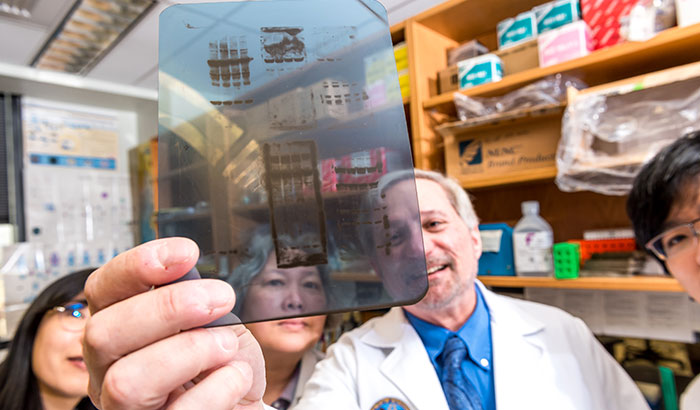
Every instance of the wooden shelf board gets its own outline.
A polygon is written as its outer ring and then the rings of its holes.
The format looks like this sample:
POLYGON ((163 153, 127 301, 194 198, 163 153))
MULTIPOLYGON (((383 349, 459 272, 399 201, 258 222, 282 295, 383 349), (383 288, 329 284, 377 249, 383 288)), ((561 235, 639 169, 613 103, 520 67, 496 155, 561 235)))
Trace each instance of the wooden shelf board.
MULTIPOLYGON (((700 60, 700 30, 700 23, 690 26, 681 28, 677 27, 666 30, 646 42, 628 42, 594 52, 586 56, 548 67, 535 68, 508 76, 501 81, 490 83, 459 91, 466 96, 481 96, 502 94, 547 76, 558 73, 575 72, 586 74, 599 74, 607 72, 615 72, 627 67, 649 67, 652 72, 656 67, 649 64, 669 61, 668 66, 700 60), (691 53, 687 50, 696 50, 691 53), (679 51, 685 49, 685 53, 679 51)), ((424 108, 430 108, 453 103, 453 96, 451 92, 428 99, 423 104, 424 108)))
POLYGON ((637 291, 676 292, 683 292, 684 290, 674 278, 660 277, 588 277, 573 279, 561 279, 537 277, 488 276, 478 276, 479 280, 485 285, 499 287, 510 287, 514 288, 527 287, 569 289, 610 290, 637 291))
POLYGON ((524 108, 507 112, 501 112, 479 117, 472 118, 468 120, 445 123, 435 127, 436 131, 446 136, 450 134, 458 134, 461 132, 472 132, 477 129, 504 126, 504 123, 516 121, 519 123, 530 120, 545 117, 561 117, 566 106, 566 102, 562 102, 558 104, 546 104, 524 108))
POLYGON ((543 0, 520 0, 516 2, 509 0, 448 0, 417 15, 413 19, 420 24, 459 42, 468 41, 486 34, 492 35, 494 40, 497 23, 507 18, 512 17, 535 6, 547 2, 543 0))

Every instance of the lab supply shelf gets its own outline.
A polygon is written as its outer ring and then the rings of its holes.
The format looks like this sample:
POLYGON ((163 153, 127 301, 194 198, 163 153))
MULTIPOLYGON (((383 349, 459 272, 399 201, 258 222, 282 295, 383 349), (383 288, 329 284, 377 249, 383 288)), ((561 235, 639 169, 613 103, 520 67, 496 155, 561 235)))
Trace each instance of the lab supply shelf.
MULTIPOLYGON (((498 22, 546 2, 542 0, 496 0, 488 2, 473 0, 450 0, 430 9, 404 22, 403 33, 408 46, 411 93, 410 100, 411 136, 416 167, 424 169, 445 170, 445 145, 442 137, 434 130, 435 120, 434 112, 455 115, 453 92, 437 95, 437 72, 447 67, 447 50, 470 40, 477 40, 492 50, 497 50, 496 27, 498 22)), ((700 60, 700 23, 685 27, 675 27, 664 31, 647 41, 623 43, 593 52, 586 56, 548 67, 539 67, 505 76, 502 80, 459 91, 463 95, 474 97, 499 96, 553 74, 564 73, 576 75, 591 87, 700 60)), ((546 175, 539 173, 530 178, 520 175, 512 180, 495 179, 478 184, 463 184, 467 187, 496 186, 530 180, 539 180, 553 176, 551 172, 546 175)))
MULTIPOLYGON (((700 30, 700 25, 671 28, 644 42, 630 42, 595 51, 584 57, 547 67, 535 68, 508 76, 502 80, 459 91, 462 95, 477 96, 500 95, 547 76, 559 73, 575 73, 590 85, 603 83, 606 76, 630 76, 635 66, 650 67, 655 65, 674 66, 700 59, 700 30)), ((431 108, 453 103, 453 93, 447 93, 430 98, 422 103, 424 108, 431 108)))

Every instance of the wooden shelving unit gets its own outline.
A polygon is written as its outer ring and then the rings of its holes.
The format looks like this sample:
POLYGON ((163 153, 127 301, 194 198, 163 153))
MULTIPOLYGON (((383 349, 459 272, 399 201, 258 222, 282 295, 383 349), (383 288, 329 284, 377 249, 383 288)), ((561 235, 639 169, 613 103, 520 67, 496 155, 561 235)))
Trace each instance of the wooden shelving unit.
MULTIPOLYGON (((587 56, 548 67, 532 69, 506 77, 502 81, 486 84, 468 89, 459 91, 462 95, 473 96, 486 96, 503 94, 550 75, 558 73, 574 73, 590 85, 611 81, 605 78, 612 77, 619 77, 620 72, 629 73, 635 71, 632 67, 647 67, 659 64, 666 66, 680 65, 687 62, 688 58, 700 59, 700 24, 682 28, 676 27, 666 30, 655 37, 645 42, 634 42, 626 43, 596 51, 587 56)), ((427 99, 423 104, 423 108, 431 108, 453 103, 452 92, 427 99)), ((632 74, 622 74, 627 78, 632 74)))
MULTIPOLYGON (((488 2, 473 0, 450 0, 424 12, 405 22, 403 32, 408 45, 411 88, 410 109, 412 140, 415 164, 418 168, 444 170, 444 143, 441 136, 434 132, 431 111, 454 115, 453 93, 434 95, 437 72, 447 66, 446 50, 466 41, 477 39, 493 51, 497 48, 495 28, 498 22, 545 2, 544 0, 495 0, 488 2)), ((553 66, 533 69, 507 76, 500 81, 460 91, 463 95, 484 97, 502 95, 550 75, 561 73, 574 75, 593 86, 700 60, 700 23, 689 27, 668 29, 646 42, 626 43, 593 52, 588 56, 553 66)), ((528 181, 519 177, 511 181, 493 180, 466 186, 471 188, 528 181)), ((392 37, 396 37, 401 30, 396 25, 392 30, 392 37)), ((532 180, 542 179, 542 175, 537 174, 532 180)))
MULTIPOLYGON (((491 50, 497 50, 496 27, 498 22, 533 8, 547 0, 448 0, 390 29, 394 41, 406 41, 408 48, 411 95, 406 107, 415 166, 422 169, 445 171, 445 139, 435 128, 435 114, 456 116, 452 93, 436 96, 437 72, 447 67, 447 50, 464 42, 477 39, 491 50)), ((481 179, 460 182, 472 194, 476 211, 483 223, 505 222, 513 226, 521 216, 520 203, 526 200, 539 200, 542 215, 553 227, 555 243, 582 236, 584 230, 629 227, 629 221, 625 210, 626 196, 607 196, 589 192, 563 193, 554 183, 556 167, 529 172, 522 172, 506 176, 486 175, 481 179)), ((499 96, 556 73, 565 73, 578 77, 590 86, 596 86, 700 60, 700 23, 686 28, 671 28, 645 42, 623 44, 596 51, 585 57, 549 67, 533 69, 507 76, 503 80, 458 92, 471 97, 490 97, 499 96)), ((668 278, 584 278, 571 281, 537 278, 502 277, 484 277, 484 284, 516 288, 529 286, 580 289, 646 290, 680 292, 681 288, 675 280, 668 278)), ((518 126, 528 119, 513 119, 505 125, 518 126)), ((561 121, 561 117, 551 116, 550 121, 561 121)))
POLYGON ((564 279, 529 277, 497 276, 479 276, 478 278, 485 286, 516 288, 524 288, 528 287, 541 288, 571 289, 604 290, 639 291, 670 292, 683 292, 684 290, 676 280, 672 278, 662 277, 586 277, 574 279, 564 279))

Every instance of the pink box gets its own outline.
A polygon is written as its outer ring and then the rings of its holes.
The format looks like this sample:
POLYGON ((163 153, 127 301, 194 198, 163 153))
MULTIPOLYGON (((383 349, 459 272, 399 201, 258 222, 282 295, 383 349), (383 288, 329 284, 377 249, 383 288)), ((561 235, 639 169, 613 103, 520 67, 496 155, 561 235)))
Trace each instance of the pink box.
POLYGON ((352 153, 339 158, 333 158, 322 160, 321 165, 322 192, 348 191, 356 189, 359 190, 371 188, 387 171, 386 162, 386 156, 387 150, 383 147, 379 147, 364 151, 352 153))
POLYGON ((577 21, 557 29, 540 34, 538 38, 539 58, 540 67, 544 67, 553 65, 588 55, 592 49, 592 43, 589 29, 585 21, 577 21))

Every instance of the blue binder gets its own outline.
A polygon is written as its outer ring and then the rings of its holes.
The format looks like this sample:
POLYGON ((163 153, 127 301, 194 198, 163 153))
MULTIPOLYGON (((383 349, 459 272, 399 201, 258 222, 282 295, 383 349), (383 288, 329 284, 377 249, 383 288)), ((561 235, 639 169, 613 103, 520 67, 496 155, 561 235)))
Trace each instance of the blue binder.
POLYGON ((513 244, 512 239, 513 229, 505 223, 496 223, 492 224, 482 224, 478 227, 481 233, 483 250, 479 263, 478 275, 509 276, 515 276, 513 248, 513 244))

